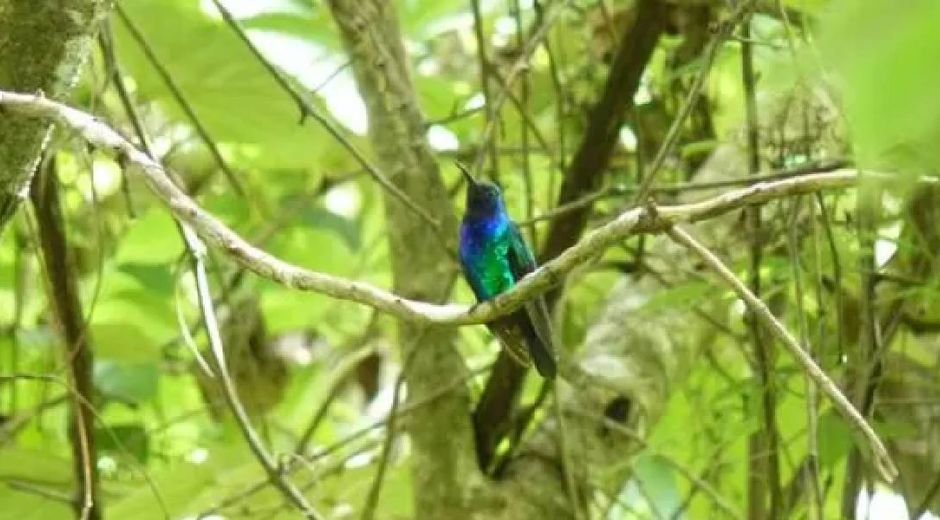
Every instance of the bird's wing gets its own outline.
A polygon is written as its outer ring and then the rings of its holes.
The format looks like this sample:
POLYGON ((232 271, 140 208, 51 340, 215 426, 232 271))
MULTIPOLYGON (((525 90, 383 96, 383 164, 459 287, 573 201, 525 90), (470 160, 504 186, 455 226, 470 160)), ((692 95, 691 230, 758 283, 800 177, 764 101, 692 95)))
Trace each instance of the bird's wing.
MULTIPOLYGON (((553 337, 550 317, 543 297, 539 296, 527 302, 523 308, 528 319, 523 332, 530 336, 530 354, 540 374, 546 377, 553 377, 556 371, 556 365, 554 356, 553 337)), ((509 266, 516 281, 535 270, 537 266, 534 255, 526 243, 518 228, 513 223, 509 229, 509 243, 508 254, 509 266)))
POLYGON ((508 229, 509 239, 508 257, 510 268, 514 276, 516 281, 535 270, 537 266, 535 257, 518 228, 515 224, 511 224, 508 229))

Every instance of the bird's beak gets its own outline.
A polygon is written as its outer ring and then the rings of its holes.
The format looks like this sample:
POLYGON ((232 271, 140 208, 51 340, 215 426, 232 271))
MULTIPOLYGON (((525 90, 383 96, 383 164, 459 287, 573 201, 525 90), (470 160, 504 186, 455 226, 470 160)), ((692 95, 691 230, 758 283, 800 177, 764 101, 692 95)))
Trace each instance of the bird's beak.
POLYGON ((460 171, 467 182, 469 186, 476 186, 479 184, 474 177, 470 173, 466 166, 459 161, 455 161, 455 164, 460 171))

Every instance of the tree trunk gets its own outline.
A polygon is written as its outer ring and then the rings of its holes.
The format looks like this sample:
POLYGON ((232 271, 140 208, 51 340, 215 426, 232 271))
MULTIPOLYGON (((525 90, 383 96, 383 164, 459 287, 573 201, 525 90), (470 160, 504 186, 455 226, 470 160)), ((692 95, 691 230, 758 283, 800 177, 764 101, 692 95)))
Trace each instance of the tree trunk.
MULTIPOLYGON (((369 118, 369 136, 381 170, 414 202, 436 218, 440 224, 440 233, 434 233, 429 224, 387 191, 384 198, 395 292, 403 296, 441 303, 448 296, 457 273, 452 254, 456 240, 456 219, 437 165, 425 137, 424 122, 410 77, 397 19, 392 2, 384 0, 331 0, 329 4, 349 55, 360 93, 365 100, 369 118)), ((421 402, 433 397, 432 404, 417 408, 408 424, 412 448, 416 519, 464 518, 470 515, 473 485, 481 481, 474 454, 469 395, 466 386, 452 384, 466 376, 467 370, 453 343, 455 329, 448 327, 421 327, 401 322, 399 333, 409 403, 421 402), (441 396, 434 395, 448 387, 452 388, 441 396)))
MULTIPOLYGON (((41 93, 53 99, 63 99, 75 82, 80 68, 87 56, 90 43, 110 4, 108 0, 0 0, 0 88, 27 93, 41 93)), ((0 234, 25 198, 42 149, 50 133, 51 125, 48 121, 0 112, 0 234)))

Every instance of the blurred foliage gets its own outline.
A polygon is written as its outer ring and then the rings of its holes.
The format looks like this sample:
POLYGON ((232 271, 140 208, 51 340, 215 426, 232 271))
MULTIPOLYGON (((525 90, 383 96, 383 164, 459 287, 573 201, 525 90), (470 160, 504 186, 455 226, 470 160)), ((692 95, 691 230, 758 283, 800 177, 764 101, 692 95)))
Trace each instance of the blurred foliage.
MULTIPOLYGON (((61 131, 54 137, 69 233, 95 358, 98 456, 108 518, 190 518, 213 511, 226 518, 293 518, 293 514, 269 485, 195 361, 193 349, 206 349, 191 272, 174 220, 137 178, 124 179, 119 165, 61 131)), ((134 129, 107 74, 117 65, 158 153, 197 193, 200 203, 245 237, 281 258, 320 271, 391 287, 381 192, 346 150, 294 104, 206 0, 124 0, 120 2, 246 188, 246 198, 232 191, 172 93, 118 16, 111 17, 117 63, 96 51, 73 99, 131 137, 134 129)), ((933 269, 910 272, 905 259, 937 256, 928 237, 911 232, 910 194, 923 186, 917 178, 940 171, 940 37, 940 3, 930 0, 793 0, 783 2, 793 20, 770 8, 752 18, 763 169, 804 166, 825 160, 847 160, 900 179, 881 186, 883 205, 875 243, 881 312, 900 301, 900 321, 915 307, 923 328, 903 328, 884 351, 929 372, 905 398, 928 405, 916 414, 874 414, 878 431, 897 444, 925 442, 912 464, 940 466, 938 431, 917 429, 937 418, 940 292, 933 269)), ((387 412, 399 363, 392 321, 360 306, 258 280, 213 251, 210 273, 230 351, 240 390, 272 452, 291 453, 321 403, 336 398, 311 440, 312 461, 298 464, 293 478, 332 519, 356 516, 370 486, 384 433, 371 426, 387 412), (335 372, 364 347, 376 353, 347 375, 335 372)), ((665 287, 650 297, 647 310, 688 309, 706 301, 721 332, 705 343, 689 377, 679 383, 615 505, 595 518, 720 518, 708 494, 697 491, 689 471, 744 511, 749 435, 763 426, 741 303, 656 247, 656 238, 631 239, 573 275, 564 299, 561 326, 569 352, 576 351, 618 277, 661 276, 665 287)), ((589 108, 599 95, 629 0, 577 1, 554 27, 527 71, 526 122, 510 101, 500 112, 498 173, 512 212, 520 221, 553 208, 564 168, 580 140, 589 108)), ((799 329, 798 303, 806 310, 808 339, 827 372, 844 382, 859 335, 860 251, 854 191, 824 195, 825 216, 808 196, 796 224, 799 255, 791 258, 785 247, 792 200, 765 206, 764 292, 794 331, 799 329), (795 289, 794 264, 802 279, 802 294, 795 289)), ((396 1, 429 134, 458 211, 464 203, 453 159, 473 160, 485 125, 470 4, 451 0, 396 1)), ((69 496, 72 480, 63 384, 20 378, 0 381, 0 518, 66 518, 67 504, 45 496, 69 496)), ((367 154, 366 120, 335 28, 324 3, 301 0, 226 1, 257 45, 367 154)), ((62 349, 53 323, 32 218, 26 210, 0 239, 0 367, 3 373, 51 373, 64 378, 62 349)), ((681 58, 682 31, 673 29, 661 41, 646 72, 605 183, 631 186, 661 142, 702 60, 681 58)), ((679 147, 658 179, 664 184, 698 179, 697 167, 719 148, 745 149, 740 40, 723 44, 707 83, 703 111, 681 131, 679 147)), ((779 355, 774 368, 783 482, 791 482, 807 452, 807 407, 802 374, 786 355, 779 355)), ((839 515, 841 482, 854 438, 841 418, 822 401, 817 413, 820 472, 825 479, 825 519, 839 515)), ((518 21, 504 2, 482 2, 490 58, 505 72, 519 52, 518 39, 539 15, 531 2, 523 2, 518 21)), ((377 517, 404 518, 413 513, 407 444, 394 448, 377 517)), ((463 327, 458 347, 472 369, 487 367, 498 348, 482 327, 463 327)), ((724 231, 715 245, 743 277, 748 267, 746 237, 724 231)), ((599 200, 592 223, 600 223, 630 202, 624 195, 599 200)), ((535 245, 544 243, 546 225, 527 229, 535 245)), ((471 302, 470 289, 459 283, 452 300, 471 302)), ((524 399, 534 398, 539 384, 529 380, 524 399)), ((792 509, 792 519, 807 514, 802 501, 792 509)), ((896 372, 891 384, 903 386, 904 372, 896 372)), ((746 173, 728 166, 724 179, 746 173)), ((486 378, 470 380, 477 394, 486 378)), ((668 194, 665 203, 689 198, 668 194)))

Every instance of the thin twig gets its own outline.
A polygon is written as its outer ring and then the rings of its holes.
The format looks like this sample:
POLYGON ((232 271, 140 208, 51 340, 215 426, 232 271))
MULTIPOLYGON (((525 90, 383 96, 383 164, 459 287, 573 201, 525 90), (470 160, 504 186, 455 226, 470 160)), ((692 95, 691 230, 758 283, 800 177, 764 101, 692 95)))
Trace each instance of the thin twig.
MULTIPOLYGON (((368 434, 387 425, 388 417, 387 416, 359 429, 330 445, 319 450, 313 455, 288 459, 281 471, 285 474, 291 473, 298 468, 297 460, 302 460, 307 463, 322 459, 336 452, 368 434)), ((457 386, 463 384, 469 379, 476 377, 492 368, 487 366, 471 372, 464 377, 455 380, 450 384, 421 400, 409 403, 399 409, 398 413, 400 417, 405 417, 421 407, 429 405, 448 393, 457 386)), ((234 495, 227 498, 214 507, 200 513, 196 518, 204 518, 217 513, 226 508, 261 491, 269 481, 258 482, 234 495)))
MULTIPOLYGON (((809 489, 808 500, 809 519, 822 520, 824 514, 822 492, 819 482, 819 447, 818 443, 819 409, 819 401, 816 389, 809 378, 805 377, 807 425, 807 463, 806 478, 809 489)), ((802 198, 797 197, 794 206, 787 231, 787 244, 795 287, 800 330, 800 339, 814 362, 819 360, 812 348, 812 344, 809 339, 809 326, 806 318, 798 237, 798 216, 802 198)), ((817 227, 814 219, 815 205, 810 205, 810 220, 814 249, 816 256, 818 276, 822 277, 819 268, 821 262, 817 227)), ((817 283, 817 304, 821 314, 823 307, 821 297, 821 283, 817 283)), ((820 336, 824 327, 820 326, 820 336)), ((821 315, 820 322, 825 323, 821 315)))
POLYGON ((940 494, 940 473, 938 473, 927 490, 923 498, 918 505, 913 511, 911 518, 916 519, 922 518, 928 510, 934 498, 940 494))
MULTIPOLYGON (((832 162, 816 163, 789 169, 770 172, 763 174, 717 181, 701 182, 687 182, 670 185, 656 186, 650 188, 650 194, 677 194, 685 192, 705 191, 719 188, 734 187, 751 184, 758 181, 769 181, 785 179, 809 174, 826 172, 848 167, 848 161, 837 160, 832 162)), ((543 214, 517 223, 522 226, 530 226, 536 222, 549 221, 591 205, 598 200, 620 197, 637 192, 639 186, 631 186, 620 184, 614 184, 566 204, 560 205, 543 214)))
MULTIPOLYGON (((227 369, 221 337, 219 330, 205 268, 206 248, 202 241, 187 224, 177 219, 178 228, 189 253, 201 311, 214 363, 217 368, 224 395, 249 446, 269 476, 274 485, 309 518, 320 517, 295 487, 280 474, 273 459, 267 454, 244 409, 227 369)), ((119 69, 114 68, 114 82, 145 153, 153 162, 157 162, 150 147, 150 141, 123 84, 119 69)), ((206 365, 197 349, 194 354, 199 362, 206 365)), ((107 43, 103 41, 102 46, 109 50, 107 43)))
POLYGON ((130 464, 139 474, 150 489, 164 518, 169 519, 170 515, 165 501, 155 483, 141 463, 137 462, 135 458, 127 448, 123 442, 95 409, 92 403, 67 381, 53 374, 23 373, 13 373, 11 374, 0 374, 0 382, 14 382, 19 379, 57 384, 61 386, 72 396, 88 409, 100 428, 110 439, 121 453, 128 456, 129 460, 134 461, 130 464))
POLYGON ((189 228, 183 226, 184 235, 190 247, 199 303, 210 346, 210 350, 225 398, 234 415, 240 430, 251 450, 267 474, 271 483, 309 519, 323 518, 308 502, 301 492, 281 473, 275 460, 267 453, 259 436, 252 426, 249 418, 241 402, 228 370, 226 362, 222 354, 223 346, 205 268, 205 247, 189 228))
POLYGON ((13 112, 34 117, 51 119, 73 130, 95 146, 109 150, 126 159, 132 170, 141 174, 149 187, 178 218, 192 226, 199 235, 260 276, 299 290, 316 292, 336 298, 360 303, 407 321, 457 325, 484 323, 512 312, 533 297, 556 285, 566 273, 594 258, 605 249, 620 244, 627 237, 643 233, 660 233, 676 222, 696 222, 754 203, 827 189, 847 188, 858 184, 858 173, 854 170, 845 170, 786 179, 774 182, 761 182, 694 203, 658 207, 654 215, 646 206, 625 211, 609 222, 588 233, 577 243, 524 278, 510 290, 490 300, 471 307, 457 304, 436 304, 405 298, 370 284, 333 276, 290 264, 252 245, 200 206, 173 183, 167 170, 94 116, 39 96, 0 91, 0 105, 13 112))
MULTIPOLYGON (((858 261, 859 279, 859 334, 855 352, 850 355, 846 370, 851 399, 865 418, 873 412, 876 390, 881 378, 882 358, 881 324, 878 315, 879 294, 876 290, 877 279, 874 275, 878 268, 875 256, 875 245, 882 208, 882 187, 874 184, 862 184, 857 192, 855 229, 859 250, 858 261)), ((858 495, 863 485, 863 480, 870 482, 860 469, 862 452, 856 447, 852 447, 847 459, 842 494, 842 510, 844 518, 854 513, 858 495)))
POLYGON ((357 367, 359 362, 374 351, 370 346, 355 351, 340 362, 338 367, 331 370, 333 376, 326 392, 326 396, 314 414, 310 422, 301 435, 294 450, 295 454, 303 456, 306 452, 309 443, 317 429, 324 419, 331 405, 339 395, 339 391, 346 382, 348 377, 357 367))
MULTIPOLYGON (((567 135, 568 93, 564 90, 557 59, 550 38, 546 37, 543 44, 548 61, 550 77, 555 96, 555 114, 557 129, 558 154, 556 166, 559 172, 565 172, 567 165, 567 135)), ((555 176, 548 172, 547 195, 549 200, 555 196, 555 176)))
POLYGON ((556 417, 558 432, 558 446, 561 469, 563 476, 563 485, 567 493, 572 509, 575 520, 585 520, 590 518, 586 512, 582 510, 582 504, 578 490, 577 480, 574 471, 574 464, 570 450, 562 405, 557 392, 553 395, 553 411, 556 417))
POLYGON ((734 291, 781 341, 805 372, 830 399, 833 405, 853 428, 864 437, 873 456, 876 468, 887 481, 891 482, 897 477, 898 471, 883 443, 865 419, 826 374, 812 359, 800 345, 798 341, 770 311, 767 306, 748 289, 720 259, 693 237, 678 226, 673 226, 666 232, 672 239, 699 255, 734 291))
MULTIPOLYGON (((520 143, 523 151, 522 160, 522 171, 525 193, 525 213, 526 219, 531 219, 534 215, 535 204, 534 199, 534 189, 532 181, 531 162, 529 139, 529 124, 522 124, 520 128, 520 143)), ((520 0, 510 0, 510 11, 516 25, 516 44, 520 46, 524 45, 523 29, 520 0)), ((520 89, 520 113, 526 120, 531 119, 529 112, 529 102, 530 80, 528 74, 522 78, 520 89)), ((530 235, 530 242, 534 250, 538 250, 538 236, 533 229, 530 235)))
POLYGON ((44 400, 35 405, 32 409, 14 414, 8 415, 5 421, 0 424, 0 447, 9 442, 14 440, 18 433, 29 424, 31 420, 46 410, 53 408, 64 403, 69 399, 70 395, 64 394, 50 399, 44 400))
MULTIPOLYGON (((533 136, 541 149, 540 152, 553 160, 553 151, 521 99, 519 98, 510 90, 507 94, 509 101, 511 101, 522 123, 520 127, 527 131, 531 131, 533 136)), ((497 68, 492 68, 491 72, 494 78, 502 88, 509 88, 505 80, 500 72, 497 68)), ((517 155, 524 157, 529 157, 532 152, 531 147, 519 146, 517 155)), ((504 154, 505 150, 503 147, 496 146, 493 153, 500 155, 504 154)), ((523 76, 523 83, 527 83, 525 74, 523 76)))
MULTIPOLYGON (((12 320, 8 330, 10 341, 10 358, 11 372, 17 372, 19 368, 20 337, 19 332, 22 325, 25 302, 28 263, 27 258, 27 239, 21 228, 17 226, 13 231, 14 235, 13 290, 13 299, 12 320)), ((13 415, 18 409, 18 397, 17 384, 10 384, 9 403, 10 407, 9 414, 13 415)))
POLYGON ((420 349, 414 348, 426 335, 429 328, 425 328, 410 341, 411 347, 401 348, 402 352, 408 352, 400 372, 396 379, 393 392, 391 408, 387 417, 386 428, 386 433, 375 475, 366 498, 360 518, 362 520, 372 520, 374 517, 385 475, 390 459, 392 446, 397 433, 396 429, 399 410, 400 394, 405 381, 405 376, 420 349))
MULTIPOLYGON (((503 87, 487 109, 494 113, 498 113, 505 101, 510 97, 512 86, 524 70, 528 69, 528 61, 555 22, 571 0, 559 0, 546 7, 545 15, 540 18, 541 24, 535 29, 521 50, 518 57, 509 70, 508 74, 504 77, 503 87)), ((496 128, 497 118, 489 120, 480 138, 480 142, 485 143, 489 142, 496 128)), ((476 172, 480 171, 488 148, 484 145, 479 150, 470 170, 476 172)))
POLYGON ((689 89, 688 94, 679 112, 674 119, 656 155, 644 175, 634 200, 640 205, 644 202, 656 177, 678 140, 679 135, 686 120, 694 108, 703 88, 706 79, 719 50, 742 16, 749 11, 752 0, 740 1, 731 15, 720 23, 718 30, 706 49, 701 68, 689 89))
MULTIPOLYGON (((141 149, 152 161, 159 162, 152 148, 151 140, 144 126, 136 107, 131 99, 115 56, 112 38, 109 27, 99 37, 99 43, 106 60, 112 64, 111 69, 113 75, 111 79, 126 114, 130 120, 141 149)), ((181 306, 176 305, 177 317, 184 342, 190 349, 199 366, 211 377, 214 375, 193 341, 183 318, 181 306)), ((195 255, 193 247, 204 248, 198 238, 188 236, 183 223, 176 219, 177 228, 190 255, 195 255)), ((183 186, 182 181, 178 178, 174 180, 178 186, 183 186)), ((180 284, 176 284, 177 290, 180 284)))
MULTIPOLYGON (((780 476, 780 462, 779 431, 776 418, 777 401, 776 380, 774 368, 776 357, 773 342, 768 340, 766 332, 758 321, 752 317, 747 323, 755 353, 756 371, 760 387, 763 429, 752 432, 749 437, 748 488, 748 500, 749 516, 756 517, 764 516, 765 494, 769 495, 769 507, 766 513, 769 518, 779 518, 783 499, 780 476)), ((748 171, 750 176, 758 175, 760 168, 760 132, 756 98, 756 81, 754 69, 752 44, 746 41, 742 44, 741 55, 742 79, 745 101, 748 171)), ((745 213, 750 244, 749 286, 756 298, 761 298, 761 267, 763 256, 763 230, 761 205, 752 205, 745 208, 745 213)), ((750 37, 751 16, 747 14, 742 22, 742 33, 746 40, 750 37)))
MULTIPOLYGON (((473 19, 474 32, 477 42, 477 53, 479 65, 481 90, 483 94, 485 113, 485 125, 488 126, 495 123, 499 116, 498 108, 492 102, 492 94, 489 76, 491 68, 487 50, 483 18, 480 5, 480 0, 470 0, 473 19)), ((484 146, 488 147, 491 159, 492 177, 495 181, 499 179, 498 168, 497 141, 495 137, 484 142, 484 146)))
POLYGON ((841 263, 838 249, 830 221, 830 216, 822 194, 816 193, 814 199, 820 211, 820 216, 827 242, 831 258, 833 275, 836 318, 836 351, 837 359, 842 359, 845 353, 843 343, 844 303, 843 305, 842 274, 841 263))
POLYGON ((604 427, 614 431, 633 440, 639 444, 642 449, 647 450, 652 454, 657 455, 665 462, 680 472, 692 485, 694 489, 700 489, 707 494, 716 506, 724 512, 727 518, 741 520, 745 517, 725 498, 712 486, 706 481, 700 478, 689 468, 674 458, 653 451, 645 438, 634 430, 606 416, 597 417, 581 409, 566 407, 565 412, 574 414, 589 419, 595 420, 600 419, 604 427))
POLYGON ((413 201, 370 162, 352 143, 334 123, 319 111, 309 99, 297 89, 280 69, 268 60, 249 38, 245 31, 220 0, 212 0, 213 4, 218 9, 224 20, 278 84, 292 99, 298 107, 301 113, 301 122, 307 117, 311 117, 315 120, 351 154, 354 158, 379 185, 401 202, 411 211, 431 226, 438 233, 442 232, 440 223, 423 208, 418 205, 413 201))
POLYGON ((15 480, 8 481, 6 486, 13 490, 35 495, 47 500, 58 502, 65 504, 71 504, 73 501, 72 497, 65 493, 52 489, 48 489, 44 487, 40 487, 35 484, 27 482, 22 482, 15 480))
MULTIPOLYGON (((185 114, 232 187, 241 197, 246 195, 243 185, 222 155, 215 141, 209 133, 175 81, 172 76, 157 57, 146 38, 121 7, 120 3, 115 3, 115 11, 121 19, 131 36, 136 42, 154 69, 167 87, 178 104, 185 114)), ((118 74, 117 69, 114 74, 118 74)))

